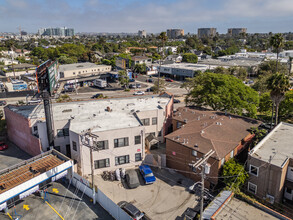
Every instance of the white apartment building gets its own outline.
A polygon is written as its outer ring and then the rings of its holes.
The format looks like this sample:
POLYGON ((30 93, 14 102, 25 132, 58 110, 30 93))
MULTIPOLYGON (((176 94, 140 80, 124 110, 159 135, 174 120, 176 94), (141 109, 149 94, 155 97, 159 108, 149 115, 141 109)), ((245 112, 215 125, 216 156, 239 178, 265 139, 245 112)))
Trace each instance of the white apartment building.
POLYGON ((100 73, 103 73, 111 71, 111 66, 107 65, 97 65, 93 63, 86 62, 84 63, 80 63, 70 64, 60 65, 59 68, 59 72, 60 80, 65 79, 70 79, 81 76, 85 76, 96 75, 100 73))
MULTIPOLYGON (((90 101, 84 101, 65 103, 54 103, 52 106, 54 126, 54 148, 76 161, 79 172, 85 175, 90 174, 90 151, 89 144, 95 146, 93 154, 95 173, 98 174, 106 170, 112 170, 117 168, 130 166, 139 165, 144 158, 145 154, 145 138, 152 133, 159 141, 164 142, 164 135, 167 134, 169 126, 171 125, 171 118, 173 110, 173 97, 165 96, 147 96, 130 98, 112 99, 106 99, 90 101), (90 141, 85 134, 89 132, 96 137, 90 141)), ((42 104, 38 105, 18 106, 9 105, 5 107, 5 115, 7 123, 8 136, 9 140, 31 155, 36 155, 49 149, 44 111, 42 104)))

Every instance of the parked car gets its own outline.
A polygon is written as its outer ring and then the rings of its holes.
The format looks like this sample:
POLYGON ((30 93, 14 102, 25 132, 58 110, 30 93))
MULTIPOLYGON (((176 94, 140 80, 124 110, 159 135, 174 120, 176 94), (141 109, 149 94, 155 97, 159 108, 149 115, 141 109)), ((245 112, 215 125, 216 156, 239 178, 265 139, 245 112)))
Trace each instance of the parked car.
POLYGON ((141 88, 141 84, 136 84, 136 88, 141 88))
POLYGON ((153 79, 151 78, 147 79, 146 78, 146 82, 148 82, 152 83, 153 81, 153 79))
POLYGON ((5 106, 7 104, 5 100, 1 100, 0 102, 0 106, 5 106))
POLYGON ((156 179, 151 169, 148 165, 142 165, 138 167, 140 168, 139 169, 144 179, 146 184, 151 184, 155 182, 156 180, 156 179))
POLYGON ((102 93, 98 93, 94 95, 90 98, 92 99, 101 98, 103 97, 103 94, 102 93))
POLYGON ((135 79, 133 78, 128 81, 130 82, 135 82, 135 79))
POLYGON ((42 102, 42 100, 40 99, 30 99, 32 100, 28 101, 28 104, 37 104, 42 102))
POLYGON ((125 175, 126 184, 127 184, 129 188, 136 188, 140 185, 137 173, 135 170, 131 169, 132 170, 126 170, 125 175))
POLYGON ((122 203, 118 205, 128 214, 134 219, 136 220, 140 220, 143 219, 144 215, 144 213, 142 212, 132 204, 127 202, 120 202, 122 203))
POLYGON ((65 88, 62 92, 62 93, 71 92, 75 92, 75 88, 69 87, 70 88, 65 88))
POLYGON ((149 87, 151 88, 146 89, 146 92, 153 92, 154 91, 154 87, 149 87))
POLYGON ((174 103, 180 103, 181 101, 177 99, 174 99, 174 103))
POLYGON ((0 151, 8 149, 8 145, 6 143, 2 142, 0 142, 0 151))
POLYGON ((146 94, 142 91, 138 91, 133 94, 134 95, 142 95, 146 94))
POLYGON ((132 89, 130 88, 135 88, 137 87, 133 84, 129 84, 129 88, 132 89))
POLYGON ((173 79, 167 78, 166 77, 165 81, 171 82, 175 81, 173 79))

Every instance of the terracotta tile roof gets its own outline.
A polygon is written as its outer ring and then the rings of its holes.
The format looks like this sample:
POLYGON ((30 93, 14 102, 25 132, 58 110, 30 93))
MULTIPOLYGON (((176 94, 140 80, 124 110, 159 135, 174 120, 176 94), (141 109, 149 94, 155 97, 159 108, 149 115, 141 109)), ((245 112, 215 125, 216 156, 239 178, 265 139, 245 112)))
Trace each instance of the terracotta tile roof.
POLYGON ((214 158, 221 159, 231 152, 249 133, 248 129, 252 127, 257 127, 261 122, 253 119, 232 115, 221 112, 194 109, 189 107, 182 107, 174 114, 173 119, 186 123, 183 127, 164 137, 173 141, 177 142, 203 153, 207 153, 210 149, 215 150, 214 158))

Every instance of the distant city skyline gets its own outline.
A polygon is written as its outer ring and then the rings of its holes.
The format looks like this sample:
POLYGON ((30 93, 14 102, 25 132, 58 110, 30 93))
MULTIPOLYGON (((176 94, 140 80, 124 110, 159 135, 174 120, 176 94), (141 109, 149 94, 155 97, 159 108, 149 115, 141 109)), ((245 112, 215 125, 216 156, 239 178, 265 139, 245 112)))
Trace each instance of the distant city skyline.
POLYGON ((289 32, 293 32, 292 27, 293 19, 292 15, 293 9, 293 3, 289 0, 281 0, 277 1, 273 0, 207 0, 203 1, 197 0, 122 0, 46 0, 0 0, 0 32, 12 32, 16 33, 21 29, 30 33, 37 33, 39 28, 50 27, 70 27, 74 28, 75 32, 91 32, 100 33, 104 32, 113 33, 136 33, 140 30, 146 30, 147 33, 157 33, 171 29, 184 29, 185 33, 197 34, 197 28, 217 28, 217 32, 221 33, 227 33, 228 28, 247 28, 247 33, 289 32))

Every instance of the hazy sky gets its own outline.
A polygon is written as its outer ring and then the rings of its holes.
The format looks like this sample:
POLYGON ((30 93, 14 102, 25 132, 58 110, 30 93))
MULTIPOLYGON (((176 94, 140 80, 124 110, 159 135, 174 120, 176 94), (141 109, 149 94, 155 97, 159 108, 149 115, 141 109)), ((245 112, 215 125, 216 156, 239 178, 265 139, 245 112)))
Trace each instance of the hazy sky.
POLYGON ((247 27, 249 33, 258 32, 291 32, 293 28, 293 0, 0 0, 0 32, 17 32, 20 25, 23 30, 30 32, 36 33, 39 27, 61 27, 63 26, 75 28, 75 32, 137 32, 140 28, 150 32, 157 33, 170 28, 183 28, 186 33, 197 33, 197 28, 204 27, 216 27, 219 33, 227 33, 227 28, 234 27, 247 27))

